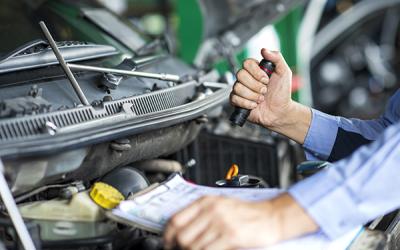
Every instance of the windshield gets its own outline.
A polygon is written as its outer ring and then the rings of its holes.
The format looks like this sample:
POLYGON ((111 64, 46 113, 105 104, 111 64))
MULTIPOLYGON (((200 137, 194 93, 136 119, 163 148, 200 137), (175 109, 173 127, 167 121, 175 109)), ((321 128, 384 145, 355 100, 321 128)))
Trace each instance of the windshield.
MULTIPOLYGON (((109 44, 118 47, 122 46, 132 52, 141 47, 145 44, 145 37, 131 26, 116 18, 115 19, 130 32, 134 33, 135 40, 130 39, 129 43, 123 41, 123 37, 117 37, 106 32, 105 27, 100 27, 94 22, 86 18, 82 13, 79 6, 69 5, 61 1, 49 1, 38 6, 32 3, 36 1, 28 1, 2 0, 0 8, 0 32, 1 36, 0 43, 0 57, 7 53, 24 44, 33 40, 43 38, 38 22, 44 20, 56 41, 83 41, 101 44, 109 44)), ((86 8, 91 7, 86 5, 86 8)))

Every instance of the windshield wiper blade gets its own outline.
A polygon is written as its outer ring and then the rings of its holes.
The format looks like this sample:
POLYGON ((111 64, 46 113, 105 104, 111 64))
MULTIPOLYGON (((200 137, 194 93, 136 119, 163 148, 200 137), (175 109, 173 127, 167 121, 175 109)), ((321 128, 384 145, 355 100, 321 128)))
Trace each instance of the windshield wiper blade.
POLYGON ((7 60, 20 54, 27 53, 28 53, 31 51, 35 51, 39 49, 39 48, 43 48, 48 47, 48 43, 45 41, 41 39, 36 39, 24 44, 23 45, 18 47, 11 52, 7 54, 4 56, 0 57, 0 63, 7 60))
MULTIPOLYGON (((36 68, 58 64, 58 61, 47 42, 39 39, 40 40, 34 40, 23 45, 14 50, 1 58, 0 59, 0 74, 3 73, 36 68)), ((57 46, 63 56, 67 62, 75 62, 115 55, 119 53, 114 47, 107 45, 100 45, 86 42, 76 41, 61 41, 57 42, 57 46)))

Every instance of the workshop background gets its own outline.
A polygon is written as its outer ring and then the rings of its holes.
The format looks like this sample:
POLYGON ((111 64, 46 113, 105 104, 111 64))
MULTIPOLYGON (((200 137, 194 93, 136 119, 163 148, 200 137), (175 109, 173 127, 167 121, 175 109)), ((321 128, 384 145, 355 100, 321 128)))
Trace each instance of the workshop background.
MULTIPOLYGON (((313 39, 317 49, 312 52, 310 83, 313 95, 301 92, 310 92, 309 87, 304 85, 299 75, 302 60, 297 58, 307 44, 298 44, 300 36, 299 32, 300 24, 304 17, 306 7, 311 4, 318 5, 318 1, 307 1, 299 4, 271 24, 267 24, 236 51, 236 60, 225 59, 230 55, 224 55, 222 50, 220 60, 212 60, 212 65, 218 69, 221 74, 233 71, 241 66, 241 61, 249 57, 260 59, 259 48, 265 47, 269 49, 280 50, 294 73, 293 95, 295 99, 314 106, 316 108, 332 114, 366 119, 375 117, 382 112, 385 99, 398 87, 398 53, 395 49, 399 42, 398 38, 399 16, 396 8, 389 10, 384 8, 391 5, 390 1, 382 1, 378 12, 370 1, 365 1, 365 6, 356 0, 329 0, 318 15, 318 10, 308 14, 314 21, 319 19, 314 34, 302 34, 313 39), (370 8, 374 10, 373 15, 351 17, 351 13, 340 16, 353 7, 352 13, 370 8), (348 23, 343 27, 333 27, 339 24, 348 23), (333 43, 327 48, 320 48, 327 45, 333 43), (323 36, 330 33, 329 38, 323 36), (358 26, 351 26, 354 22, 358 26)), ((110 1, 102 0, 101 2, 118 14, 128 17, 134 23, 153 35, 158 36, 166 34, 177 43, 174 52, 188 63, 195 63, 199 56, 201 43, 207 38, 207 24, 208 14, 204 13, 201 4, 195 0, 118 0, 110 1)), ((219 9, 213 9, 222 13, 227 10, 219 9)), ((313 30, 302 29, 307 33, 313 30)))

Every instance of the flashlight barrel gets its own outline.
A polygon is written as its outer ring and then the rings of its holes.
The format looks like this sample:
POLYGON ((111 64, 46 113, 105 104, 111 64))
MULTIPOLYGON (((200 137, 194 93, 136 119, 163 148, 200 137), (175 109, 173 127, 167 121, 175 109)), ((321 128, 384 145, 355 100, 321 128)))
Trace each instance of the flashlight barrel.
MULTIPOLYGON (((234 125, 242 127, 245 123, 251 111, 252 110, 236 107, 230 118, 231 123, 234 125)), ((269 76, 270 78, 275 68, 275 66, 272 62, 265 59, 261 59, 263 60, 259 63, 260 70, 261 69, 269 76)))

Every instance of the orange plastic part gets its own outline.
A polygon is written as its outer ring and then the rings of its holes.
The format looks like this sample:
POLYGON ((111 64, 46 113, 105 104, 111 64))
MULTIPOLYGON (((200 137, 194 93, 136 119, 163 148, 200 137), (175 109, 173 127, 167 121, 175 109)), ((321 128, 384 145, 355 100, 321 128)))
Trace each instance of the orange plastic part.
POLYGON ((226 175, 225 179, 227 180, 231 180, 233 177, 237 176, 239 172, 239 168, 237 164, 232 164, 226 175))

